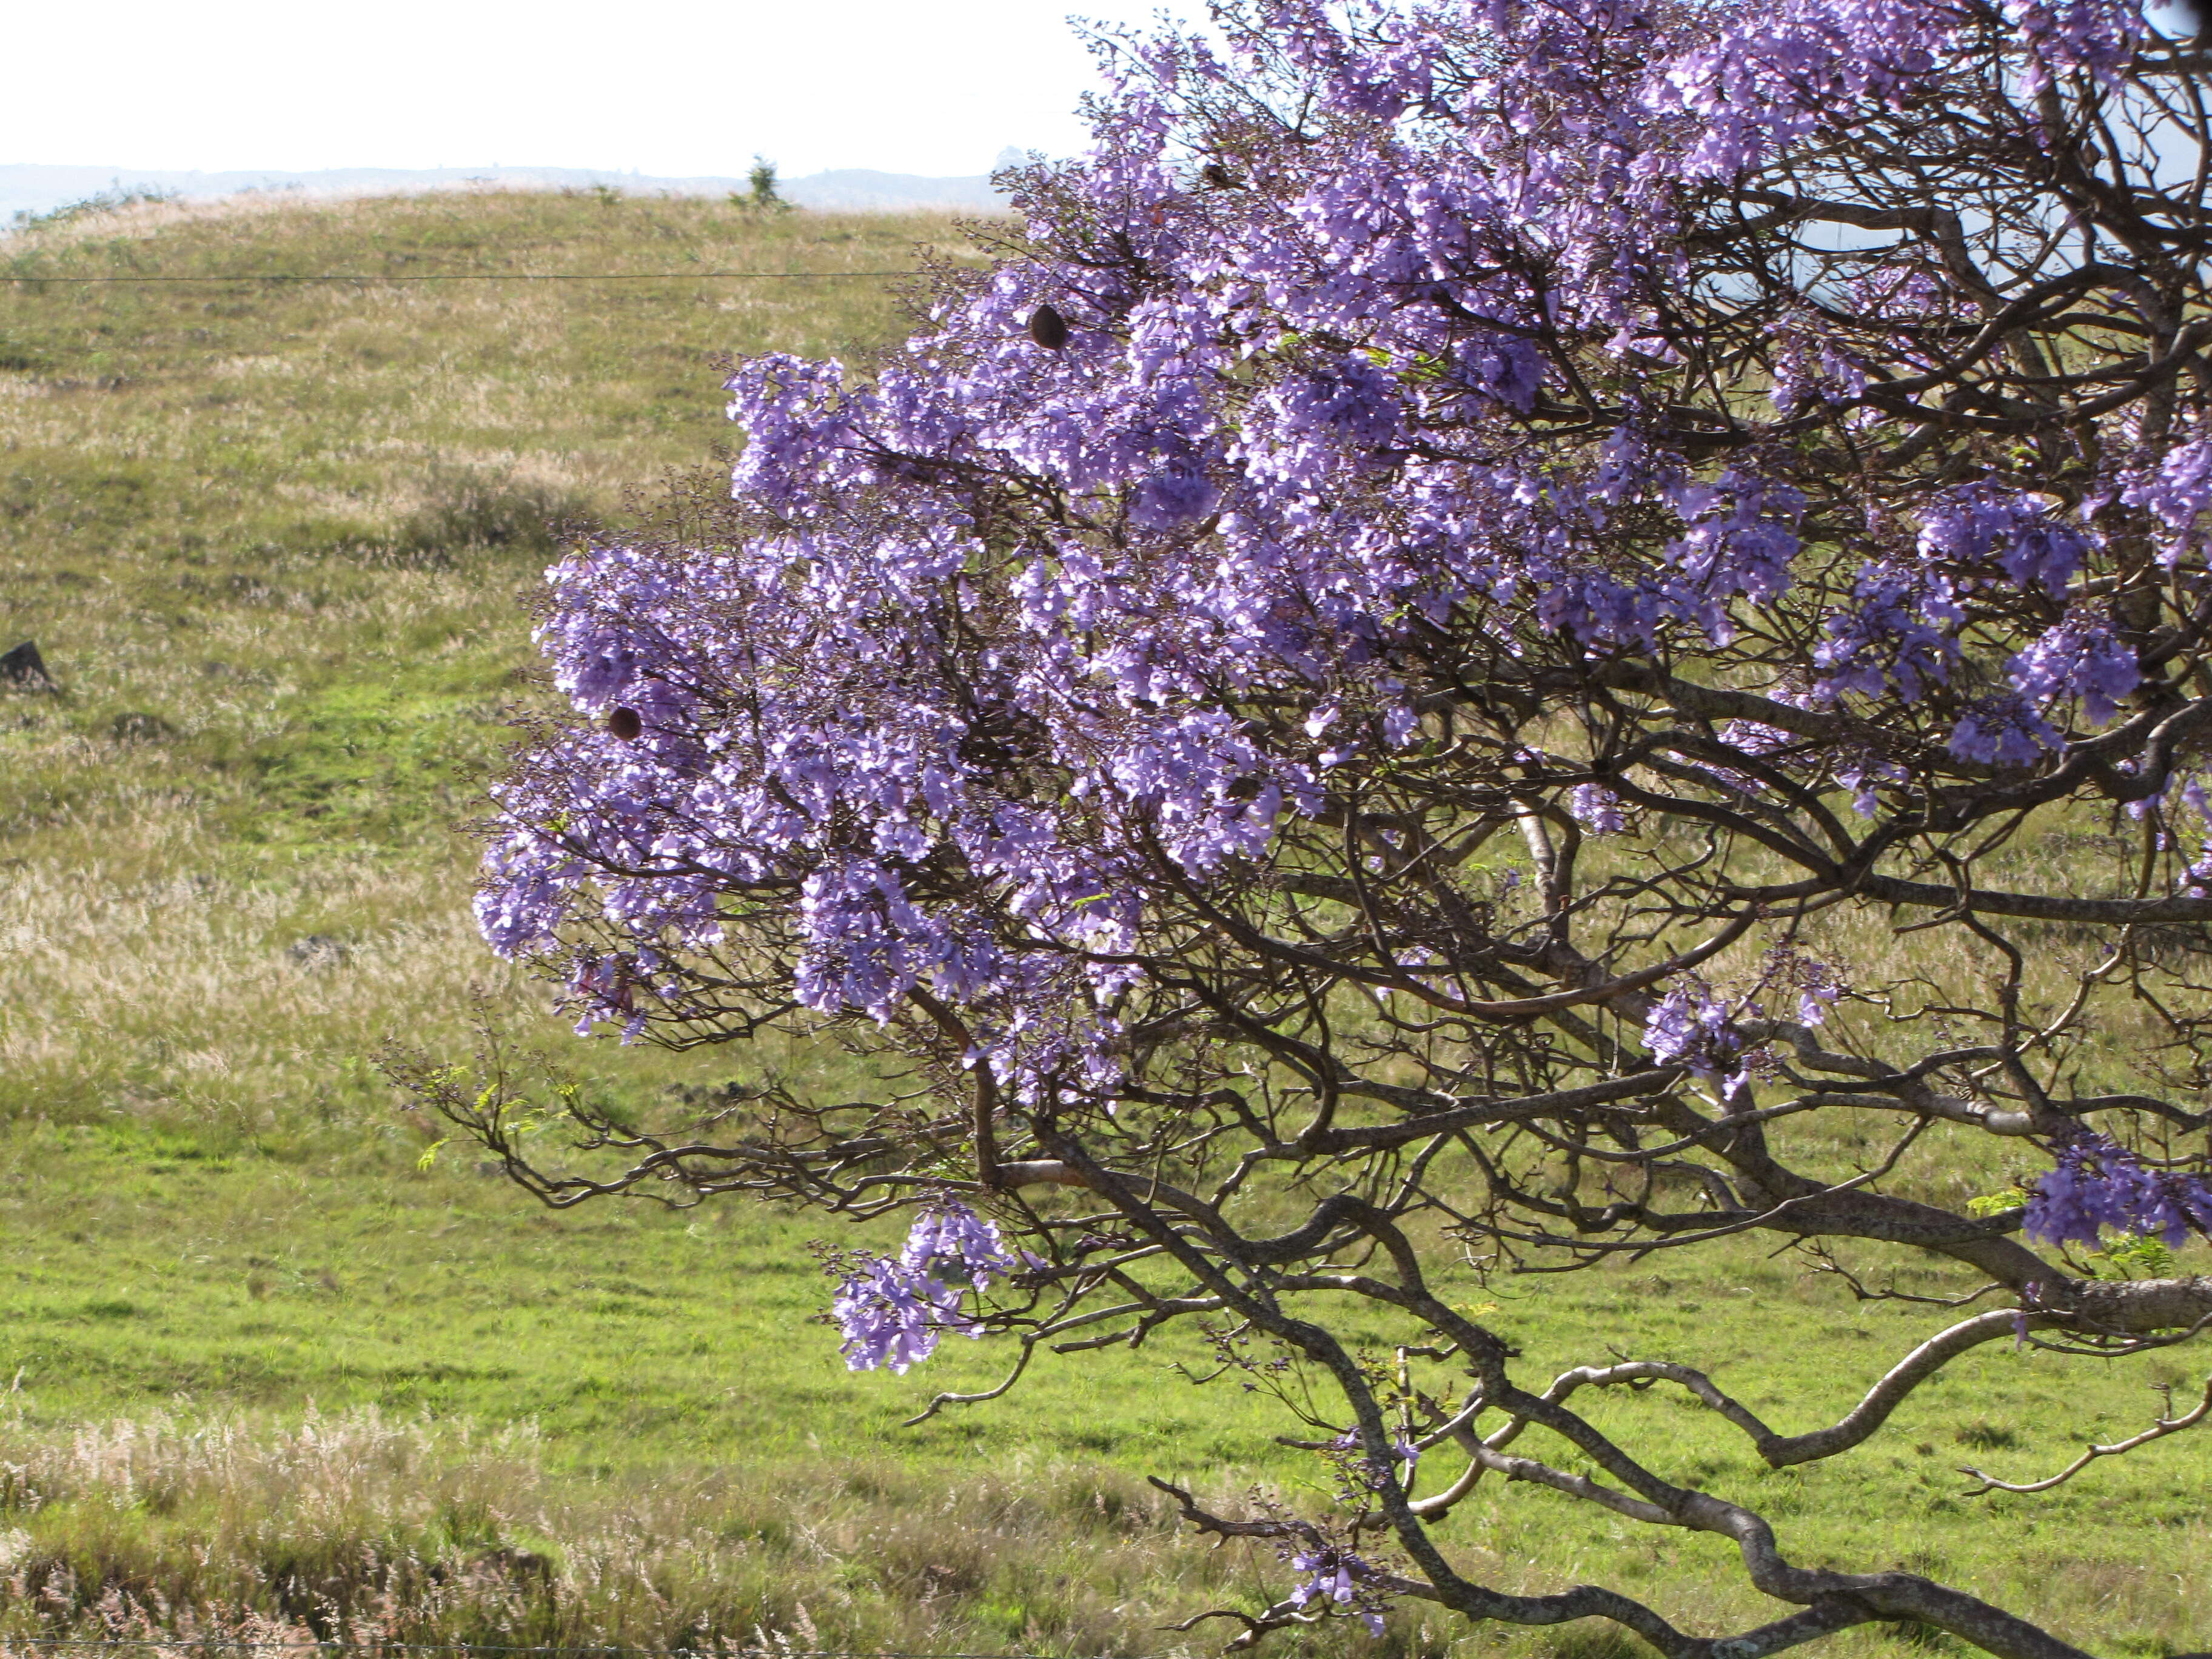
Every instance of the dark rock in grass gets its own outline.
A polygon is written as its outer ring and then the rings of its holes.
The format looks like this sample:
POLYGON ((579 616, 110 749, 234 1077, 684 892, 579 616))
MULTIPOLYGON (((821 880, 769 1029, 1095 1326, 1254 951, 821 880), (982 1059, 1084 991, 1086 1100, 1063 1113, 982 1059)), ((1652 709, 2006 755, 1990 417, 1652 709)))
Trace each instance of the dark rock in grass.
POLYGON ((549 1556, 525 1548, 500 1545, 483 1553, 468 1563, 471 1571, 508 1578, 518 1583, 550 1583, 554 1577, 555 1565, 549 1556))
POLYGON ((59 689, 52 677, 34 641, 26 641, 0 655, 0 687, 17 690, 52 691, 59 689))
POLYGON ((425 1576, 434 1583, 444 1584, 458 1574, 480 1582, 504 1580, 520 1589, 534 1589, 550 1595, 556 1577, 556 1565, 550 1557, 526 1548, 497 1545, 456 1565, 449 1560, 433 1560, 427 1565, 425 1576))
POLYGON ((294 963, 304 969, 313 969, 340 966, 350 959, 351 949, 344 941, 334 936, 316 933, 306 936, 289 945, 288 953, 294 963))
POLYGON ((130 744, 162 741, 176 735, 175 728, 160 716, 141 711, 131 711, 118 714, 110 722, 109 734, 115 742, 130 744))

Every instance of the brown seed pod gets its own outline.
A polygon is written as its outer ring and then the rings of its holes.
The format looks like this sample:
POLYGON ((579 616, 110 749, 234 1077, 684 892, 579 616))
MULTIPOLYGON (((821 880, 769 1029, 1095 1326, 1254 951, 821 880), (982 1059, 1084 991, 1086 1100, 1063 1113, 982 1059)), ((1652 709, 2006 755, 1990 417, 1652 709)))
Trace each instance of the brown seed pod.
POLYGON ((626 706, 617 706, 611 711, 606 720, 606 729, 614 737, 625 742, 634 741, 642 734, 642 720, 637 710, 626 706))
POLYGON ((1033 341, 1041 347, 1055 351, 1064 349, 1069 338, 1069 326, 1060 313, 1048 302, 1039 305, 1031 314, 1028 325, 1028 331, 1033 341))

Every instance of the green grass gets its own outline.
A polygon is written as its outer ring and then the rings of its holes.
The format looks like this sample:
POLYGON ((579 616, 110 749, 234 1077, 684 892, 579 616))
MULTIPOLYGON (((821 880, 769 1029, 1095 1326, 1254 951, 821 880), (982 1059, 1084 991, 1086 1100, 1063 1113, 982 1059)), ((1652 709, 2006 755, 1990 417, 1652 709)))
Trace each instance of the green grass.
MULTIPOLYGON (((776 349, 869 359, 906 326, 889 283, 839 278, 755 285, 689 278, 631 284, 0 286, 0 647, 35 637, 64 691, 0 694, 0 1637, 40 1626, 130 1634, 161 1604, 223 1625, 369 1635, 880 1646, 1165 1654, 1215 1647, 1226 1627, 1166 1635, 1164 1620, 1282 1588, 1267 1560, 1182 1540, 1142 1474, 1181 1475, 1231 1502, 1254 1483, 1297 1494, 1314 1474, 1235 1384, 1188 1387, 1188 1345, 1042 1363, 1014 1400, 900 1428, 935 1389, 994 1382, 1006 1354, 959 1342, 908 1378, 848 1373, 816 1316, 828 1291, 805 1246, 830 1224, 744 1205, 544 1212, 429 1136, 369 1063, 388 1036, 461 1053, 473 995, 599 1090, 644 1103, 726 1079, 738 1061, 573 1042, 473 936, 465 821, 501 750, 503 708, 537 702, 526 606, 558 517, 597 515, 726 439, 711 354, 776 349)), ((1765 1508, 1798 1559, 1855 1567, 1904 1562, 2011 1601, 2100 1650, 2149 1656, 2212 1644, 2202 1443, 2164 1442, 2043 1498, 1960 1500, 1960 1463, 2039 1476, 2069 1458, 2077 1436, 2138 1428, 2185 1372, 2165 1358, 2101 1370, 2000 1350, 1960 1365, 1859 1452, 1803 1471, 1766 1473, 1708 1415, 1658 1391, 1603 1402, 1657 1464, 1765 1508)), ((325 205, 275 201, 89 213, 0 242, 0 274, 890 270, 959 243, 944 220, 752 214, 717 204, 495 194, 325 205)), ((1942 1312, 1867 1305, 1749 1247, 1480 1288, 1539 1376, 1620 1346, 1709 1366, 1787 1429, 1829 1420, 1942 1312)), ((1492 1489, 1451 1532, 1470 1570, 1512 1589, 1614 1581, 1706 1630, 1771 1616, 1713 1540, 1654 1534, 1525 1487, 1492 1489)), ((1454 1644, 1599 1659, 1589 1632, 1473 1633, 1410 1612, 1382 1643, 1332 1630, 1308 1650, 1438 1654, 1454 1644)), ((1996 1186, 2004 1172, 1976 1149, 1946 1166, 1960 1193, 1996 1186)), ((1899 1651, 1897 1638, 1864 1631, 1826 1652, 1899 1651)), ((1941 1279, 1899 1259, 1906 1288, 1933 1292, 1941 1279)))
MULTIPOLYGON (((492 1547, 578 1549, 673 1492, 708 1491, 751 1518, 795 1508, 850 1535, 834 1562, 793 1548, 782 1571, 819 1629, 897 1645, 1086 1638, 1092 1650, 1159 1651, 1151 1615, 1108 1641, 1109 1606, 1189 1610, 1252 1580, 1252 1570, 1177 1540, 1135 1478, 1159 1472, 1231 1497, 1255 1480, 1294 1492, 1312 1477, 1230 1387, 1193 1389, 1169 1370, 1176 1350, 1041 1364, 1017 1401, 897 1425, 933 1389, 988 1382, 1001 1357, 960 1344, 908 1379, 848 1374, 836 1358, 801 1222, 731 1204, 682 1215, 608 1207, 551 1215, 452 1158, 421 1170, 410 1130, 362 1124, 343 1151, 324 1136, 232 1138, 112 1123, 20 1127, 0 1168, 7 1236, 0 1257, 1 1364, 21 1374, 0 1463, 55 1456, 90 1423, 238 1424, 265 1447, 307 1408, 360 1425, 435 1424, 416 1460, 501 1516, 481 1536, 426 1544, 427 1498, 396 1495, 353 1518, 362 1549, 466 1562, 492 1547), (1023 1522, 951 1607, 906 1600, 871 1540, 920 1527, 961 1492, 1048 1509, 1074 1486, 1109 1495, 1124 1513, 1114 1595, 1024 1590, 1018 1627, 994 1626, 986 1603, 1065 1553, 1104 1547, 1064 1516, 1023 1522), (823 1603, 836 1583, 868 1589, 860 1604, 823 1603)), ((1711 1417, 1664 1393, 1620 1396, 1598 1412, 1667 1470, 1709 1482, 1773 1514, 1801 1559, 1850 1567, 1902 1562, 2050 1613, 2080 1638, 2131 1652, 2173 1651, 2203 1641, 2206 1576, 2200 1451, 2185 1441, 2156 1447, 2044 1498, 1961 1501, 1961 1463, 2040 1474, 2069 1457, 2076 1433, 2130 1431, 2156 1407, 2146 1382, 2187 1380, 2171 1363, 2085 1380, 2078 1365, 2001 1349, 1966 1362, 1912 1402, 1880 1442, 1806 1471, 1765 1472, 1711 1417)), ((1850 1305, 1834 1289, 1745 1254, 1711 1277, 1637 1268, 1487 1291, 1536 1375, 1597 1355, 1632 1330, 1635 1352, 1705 1364, 1783 1425, 1823 1421, 1931 1321, 1924 1310, 1850 1305)), ((1596 1577, 1669 1603, 1685 1620, 1743 1621, 1759 1613, 1716 1540, 1650 1533, 1527 1488, 1498 1489, 1468 1508, 1452 1529, 1468 1565, 1492 1581, 1533 1589, 1596 1577)), ((654 1545, 711 1571, 669 1611, 583 1601, 593 1626, 502 1623, 499 1607, 415 1608, 406 1633, 671 1639, 696 1617, 730 1631, 725 1580, 760 1565, 730 1541, 654 1545)), ((193 1582, 167 1559, 183 1520, 149 1534, 127 1515, 105 1520, 107 1583, 159 1588, 173 1602, 193 1582)), ((84 1522, 84 1498, 20 1516, 34 1539, 61 1543, 84 1522)), ((234 1540, 239 1560, 277 1560, 269 1536, 234 1540)), ((101 1504, 113 1499, 113 1472, 76 1482, 101 1504)))
MULTIPOLYGON (((550 1467, 670 1470, 830 1452, 955 1462, 1006 1424, 970 1412, 901 1431, 924 1388, 980 1380, 1000 1358, 987 1349, 948 1355, 939 1376, 902 1382, 847 1372, 818 1315, 827 1283, 804 1246, 814 1225, 749 1206, 716 1206, 681 1215, 612 1205, 556 1214, 530 1203, 463 1157, 416 1168, 422 1145, 408 1127, 371 1126, 358 1148, 340 1152, 266 1136, 228 1140, 125 1123, 21 1127, 5 1151, 8 1231, 0 1251, 1 1364, 21 1368, 26 1420, 58 1425, 147 1407, 380 1409, 538 1424, 550 1467)), ((1158 1366, 1118 1358, 1104 1365, 1048 1362, 1037 1376, 1051 1413, 1018 1437, 1028 1453, 1051 1458, 1121 1455, 1139 1467, 1189 1474, 1271 1459, 1270 1443, 1227 1391, 1144 1388, 1158 1366)))

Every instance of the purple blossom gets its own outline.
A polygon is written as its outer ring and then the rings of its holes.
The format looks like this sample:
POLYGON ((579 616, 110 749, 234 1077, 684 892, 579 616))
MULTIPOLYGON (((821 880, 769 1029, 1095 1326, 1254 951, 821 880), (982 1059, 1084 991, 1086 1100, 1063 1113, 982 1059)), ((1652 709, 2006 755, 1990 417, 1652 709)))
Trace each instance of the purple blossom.
POLYGON ((1881 785, 1909 781, 1910 775, 1902 765, 1860 750, 1844 754, 1836 770, 1836 781, 1841 787, 1851 792, 1853 810, 1863 817, 1872 817, 1879 809, 1881 785))
POLYGON ((2103 1231, 2160 1237, 2168 1247, 2179 1247, 2191 1231, 2212 1237, 2212 1185, 2198 1176, 2181 1171, 2154 1170, 2115 1141, 2096 1131, 2081 1128, 2053 1148, 2054 1170, 2037 1179, 2024 1215, 2023 1231, 2030 1239, 2057 1245, 2078 1244, 2093 1252, 2101 1249, 2103 1231))
POLYGON ((1892 693, 1905 702, 1917 702, 1931 685, 1947 682, 1960 653, 1954 633, 1962 616, 1948 578, 1927 570, 1875 563, 1862 569, 1853 588, 1854 608, 1831 615, 1825 627, 1829 638, 1814 652, 1814 664, 1824 672, 1813 690, 1826 700, 1849 692, 1875 698, 1892 693))
POLYGON ((1018 1263, 1006 1249, 998 1225, 957 1201, 946 1200, 925 1208, 913 1224, 899 1258, 901 1265, 910 1271, 964 1283, 979 1292, 988 1290, 994 1280, 1014 1270, 1018 1263))
MULTIPOLYGON (((1390 1443, 1395 1458, 1410 1471, 1418 1462, 1421 1454, 1419 1446, 1410 1438, 1401 1437, 1390 1443)), ((1358 1450, 1361 1443, 1358 1431, 1356 1428, 1345 1431, 1329 1443, 1331 1449, 1340 1451, 1358 1450)))
POLYGON ((2051 517, 2050 504, 2042 497, 1984 483, 1965 486, 1948 493, 1925 511, 1918 546, 1923 558, 1938 559, 1977 575, 1995 564, 2016 585, 2040 584, 2049 592, 2060 593, 2086 561, 2094 544, 2087 534, 2051 517))
POLYGON ((2142 6, 2109 0, 2005 0, 2004 13, 2030 46, 2021 79, 2024 90, 2032 96, 2067 69, 2085 69, 2106 80, 2135 52, 2145 33, 2142 6))
POLYGON ((1626 815, 1619 798, 1603 786, 1591 781, 1576 787, 1568 796, 1569 811, 1588 833, 1597 836, 1618 834, 1626 825, 1626 815))
POLYGON ((917 1216, 898 1258, 860 1254, 838 1260, 844 1273, 833 1299, 830 1314, 844 1335, 841 1349, 851 1370, 887 1368, 898 1374, 933 1354, 942 1332, 951 1330, 980 1337, 982 1329, 960 1304, 964 1288, 981 1292, 1019 1265, 1006 1249, 997 1226, 953 1200, 933 1204, 917 1216))
POLYGON ((958 1304, 958 1292, 889 1258, 879 1259, 857 1267, 839 1283, 830 1310, 844 1337, 840 1348, 850 1370, 861 1370, 886 1367, 898 1375, 933 1355, 943 1330, 969 1328, 958 1304))
POLYGON ((2021 696, 2000 695, 1977 700, 1959 718, 1947 738, 1947 748, 1960 759, 2003 768, 2031 767, 2063 743, 2062 735, 2021 696))
POLYGON ((2092 724, 2106 724, 2116 715, 2118 704, 2136 690, 2142 678, 2134 652, 2116 637, 2108 625, 2093 617, 2073 614, 2043 634, 2009 662, 2007 673, 2012 685, 2033 704, 2045 708, 2063 700, 2078 699, 2083 714, 2092 724))
POLYGON ((1778 413, 1790 417, 1810 406, 1842 404, 1857 397, 1869 380, 1863 367, 1818 331, 1809 329, 1787 331, 1778 339, 1770 396, 1778 413))
POLYGON ((1775 599, 1790 586, 1792 562, 1801 546, 1796 530, 1805 504, 1801 492, 1747 471, 1731 470, 1708 484, 1683 483, 1671 490, 1671 504, 1685 522, 1685 532, 1668 547, 1666 556, 1680 574, 1669 586, 1669 598, 1677 614, 1696 621, 1707 638, 1723 643, 1733 635, 1728 607, 1740 598, 1762 603, 1775 599))
POLYGON ((2203 545, 2198 523, 2208 507, 2212 507, 2212 436, 2199 436, 2172 449, 2154 464, 2136 471, 2120 489, 2120 498, 2126 505, 2144 508, 2166 532, 2162 551, 2169 567, 2183 555, 2203 545))
POLYGON ((1323 1546, 1292 1556, 1291 1567, 1306 1577, 1293 1589, 1289 1601, 1300 1609, 1323 1599, 1342 1605, 1352 1601, 1361 1580, 1371 1576, 1372 1570, 1358 1555, 1335 1547, 1323 1546))
POLYGON ((577 1036, 589 1036, 596 1024, 602 1020, 621 1020, 627 1027, 635 1016, 637 969, 634 959, 586 953, 578 957, 572 971, 569 987, 574 1000, 583 1010, 574 1029, 577 1036))
POLYGON ((1735 1014, 1694 976, 1684 979, 1652 1005, 1646 1016, 1641 1040, 1655 1064, 1683 1065, 1703 1078, 1731 1077, 1738 1073, 1743 1043, 1733 1024, 1735 1014))
POLYGON ((1759 984, 1762 988, 1772 988, 1796 993, 1796 1014, 1801 1024, 1816 1027, 1825 1024, 1828 1009, 1843 998, 1849 988, 1838 967, 1814 957, 1797 946, 1785 944, 1767 951, 1762 961, 1759 984))
POLYGON ((1186 465, 1168 466, 1148 477, 1138 487, 1129 503, 1130 523, 1143 530, 1168 531, 1204 518, 1219 501, 1219 492, 1200 471, 1186 465))
POLYGON ((1464 381, 1486 397, 1523 414, 1532 407, 1543 383, 1543 364, 1535 349, 1527 340, 1504 334, 1471 338, 1460 348, 1459 373, 1464 381))

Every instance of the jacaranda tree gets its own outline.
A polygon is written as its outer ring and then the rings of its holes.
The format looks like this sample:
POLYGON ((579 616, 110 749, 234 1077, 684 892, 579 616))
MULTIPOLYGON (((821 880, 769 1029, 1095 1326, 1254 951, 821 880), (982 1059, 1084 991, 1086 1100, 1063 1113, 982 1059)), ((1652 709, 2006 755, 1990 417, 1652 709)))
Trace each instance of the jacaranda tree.
POLYGON ((540 639, 578 718, 536 731, 501 790, 480 917, 492 945, 555 977, 585 1025, 684 1047, 835 1025, 902 1060, 874 1099, 763 1085, 687 1127, 566 1103, 588 1156, 548 1160, 520 1097, 426 1066, 414 1080, 546 1200, 744 1192, 914 1226, 901 1255, 842 1255, 835 1309, 853 1365, 906 1367, 953 1330, 1006 1339, 1009 1361, 1202 1325, 1227 1364, 1331 1382, 1333 1406, 1288 1424, 1343 1476, 1334 1509, 1182 1507, 1196 1528, 1274 1542, 1281 1594, 1242 1637, 1419 1599, 1476 1621, 1613 1620, 1671 1656, 1751 1659, 1873 1620, 1915 1620, 2011 1659, 2078 1653, 2019 1615, 1905 1570, 1800 1565, 1762 1515, 1600 1431, 1583 1407, 1623 1387, 1686 1391, 1775 1468, 1846 1453, 1955 1357, 1993 1342, 2110 1360, 2182 1342, 2212 1322, 2212 1279, 2179 1275, 2171 1252, 2212 1224, 2207 1122, 2212 735, 2212 121, 2193 24, 2110 0, 1240 0, 1207 34, 1111 43, 1087 156, 1018 169, 993 268, 940 273, 914 340, 872 374, 777 356, 740 363, 729 383, 744 441, 729 502, 555 568, 540 639), (1723 1249, 1747 1234, 1883 1292, 1899 1261, 1939 1263, 1957 1311, 1832 1425, 1778 1430, 1691 1364, 1617 1355, 1541 1380, 1442 1280, 1723 1249), (1719 1637, 1607 1586, 1508 1595, 1455 1566, 1452 1514, 1484 1480, 1532 1481, 1638 1524, 1719 1534, 1782 1616, 1719 1637), (1343 1333, 1401 1331, 1386 1362, 1343 1333))

